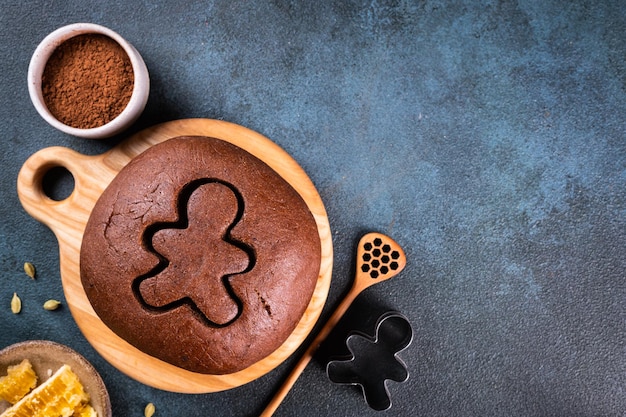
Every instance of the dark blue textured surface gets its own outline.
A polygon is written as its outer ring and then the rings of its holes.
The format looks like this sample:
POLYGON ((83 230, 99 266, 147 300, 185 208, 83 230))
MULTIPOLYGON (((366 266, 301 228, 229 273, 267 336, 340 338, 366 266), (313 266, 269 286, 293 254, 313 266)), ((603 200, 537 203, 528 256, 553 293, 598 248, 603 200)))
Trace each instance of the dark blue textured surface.
MULTIPOLYGON (((126 136, 98 142, 70 137, 52 129, 37 115, 27 95, 26 73, 31 54, 42 38, 58 27, 80 21, 103 24, 120 33, 141 51, 153 79, 149 105, 133 131, 164 121, 192 117, 220 118, 257 130, 285 148, 307 171, 325 202, 333 233, 335 267, 325 318, 350 284, 356 240, 368 230, 387 233, 401 244, 409 257, 407 269, 393 280, 367 290, 358 303, 398 310, 407 316, 416 332, 413 344, 401 354, 412 376, 405 384, 390 385, 393 404, 386 416, 626 416, 626 92, 626 9, 622 1, 355 1, 333 2, 281 1, 264 2, 122 1, 3 1, 0 5, 0 129, 3 138, 0 159, 0 347, 34 337, 69 344, 93 361, 109 387, 116 416, 139 416, 150 400, 162 416, 245 416, 258 414, 288 371, 293 359, 258 381, 221 394, 185 395, 161 392, 128 379, 102 360, 83 338, 66 308, 50 314, 39 307, 47 298, 63 298, 59 276, 58 247, 52 233, 21 210, 14 183, 25 158, 42 148, 61 144, 90 155, 104 152, 126 136), (40 277, 33 283, 20 272, 25 259, 37 264, 40 277), (10 313, 9 302, 14 290, 23 296, 24 310, 18 317, 10 313)), ((329 382, 321 362, 312 362, 275 415, 306 416, 380 415, 369 409, 358 391, 329 382)))

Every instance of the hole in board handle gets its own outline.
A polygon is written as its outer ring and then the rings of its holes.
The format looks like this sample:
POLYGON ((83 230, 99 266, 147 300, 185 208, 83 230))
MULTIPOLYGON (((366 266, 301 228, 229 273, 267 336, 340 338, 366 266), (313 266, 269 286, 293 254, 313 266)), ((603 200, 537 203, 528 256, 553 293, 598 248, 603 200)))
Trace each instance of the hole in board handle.
POLYGON ((43 174, 42 183, 42 189, 44 194, 49 198, 55 201, 63 201, 71 195, 75 186, 75 181, 73 176, 69 170, 62 166, 52 166, 43 174))

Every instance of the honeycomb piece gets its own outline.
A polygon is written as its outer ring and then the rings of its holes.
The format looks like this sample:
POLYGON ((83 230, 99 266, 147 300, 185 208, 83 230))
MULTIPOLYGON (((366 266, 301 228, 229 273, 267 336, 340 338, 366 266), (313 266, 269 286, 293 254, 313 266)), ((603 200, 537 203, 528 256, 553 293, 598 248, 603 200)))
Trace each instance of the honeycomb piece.
POLYGON ((12 404, 16 403, 36 386, 37 381, 37 377, 29 360, 25 358, 21 363, 8 367, 7 370, 8 374, 6 376, 0 377, 0 397, 12 404))
POLYGON ((47 380, 3 413, 0 417, 71 417, 76 409, 78 409, 84 404, 88 402, 89 398, 78 378, 68 365, 63 365, 60 369, 47 380))
POLYGON ((71 417, 97 417, 97 414, 95 410, 88 404, 84 404, 78 408, 71 417))

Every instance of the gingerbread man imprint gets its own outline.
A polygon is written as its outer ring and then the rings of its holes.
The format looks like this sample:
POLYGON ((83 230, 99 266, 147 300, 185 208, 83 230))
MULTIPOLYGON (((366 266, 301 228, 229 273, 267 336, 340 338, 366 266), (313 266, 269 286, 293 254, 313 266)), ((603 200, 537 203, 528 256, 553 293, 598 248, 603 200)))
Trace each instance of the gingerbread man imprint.
POLYGON ((232 185, 218 180, 202 179, 188 184, 178 196, 178 220, 174 222, 163 222, 150 225, 144 232, 144 246, 159 257, 160 263, 149 272, 135 279, 133 285, 135 294, 144 307, 155 312, 164 312, 186 305, 192 308, 208 325, 220 327, 229 325, 240 315, 242 307, 229 282, 229 277, 251 270, 254 264, 254 254, 251 248, 233 239, 229 233, 240 220, 243 214, 243 198, 232 185))

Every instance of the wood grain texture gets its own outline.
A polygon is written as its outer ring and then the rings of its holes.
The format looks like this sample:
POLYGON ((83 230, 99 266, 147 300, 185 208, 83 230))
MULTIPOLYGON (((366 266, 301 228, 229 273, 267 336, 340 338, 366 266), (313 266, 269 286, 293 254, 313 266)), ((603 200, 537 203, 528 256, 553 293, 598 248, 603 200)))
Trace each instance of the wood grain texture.
POLYGON ((18 176, 17 191, 24 209, 33 217, 46 225, 53 231, 59 242, 61 277, 66 300, 73 317, 86 338, 101 355, 115 367, 129 376, 147 385, 169 391, 187 393, 204 393, 225 390, 245 384, 271 371, 293 353, 310 333, 320 315, 328 294, 331 279, 333 258, 331 232, 324 205, 315 187, 301 167, 284 150, 264 136, 247 128, 227 122, 207 119, 184 119, 157 125, 140 132, 104 154, 93 156, 86 156, 62 147, 45 148, 31 156, 24 164, 18 176), (314 293, 306 311, 292 334, 279 348, 266 358, 239 372, 220 376, 200 374, 187 371, 145 354, 118 337, 101 321, 92 308, 81 284, 79 268, 80 250, 83 233, 91 212, 100 195, 121 169, 136 156, 151 146, 177 136, 190 136, 197 135, 215 137, 229 142, 249 152, 265 162, 287 181, 303 198, 315 218, 322 246, 320 272, 314 293), (51 167, 65 167, 74 177, 75 187, 70 196, 62 201, 55 201, 46 196, 42 187, 43 176, 51 167))

